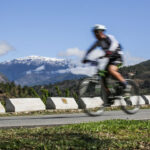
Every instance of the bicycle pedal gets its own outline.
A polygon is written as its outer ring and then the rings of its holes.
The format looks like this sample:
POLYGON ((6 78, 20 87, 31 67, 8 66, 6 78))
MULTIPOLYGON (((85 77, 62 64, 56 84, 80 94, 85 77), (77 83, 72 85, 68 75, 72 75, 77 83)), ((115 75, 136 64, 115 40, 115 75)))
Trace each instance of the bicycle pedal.
POLYGON ((108 101, 113 101, 117 98, 114 97, 108 97, 108 101))
POLYGON ((126 93, 122 96, 125 98, 130 98, 131 94, 130 93, 126 93))
POLYGON ((105 107, 108 107, 114 104, 114 101, 108 101, 105 105, 105 107))
POLYGON ((103 106, 108 107, 109 107, 114 104, 112 103, 108 103, 103 106))
POLYGON ((131 97, 129 96, 124 96, 124 99, 129 99, 131 97))

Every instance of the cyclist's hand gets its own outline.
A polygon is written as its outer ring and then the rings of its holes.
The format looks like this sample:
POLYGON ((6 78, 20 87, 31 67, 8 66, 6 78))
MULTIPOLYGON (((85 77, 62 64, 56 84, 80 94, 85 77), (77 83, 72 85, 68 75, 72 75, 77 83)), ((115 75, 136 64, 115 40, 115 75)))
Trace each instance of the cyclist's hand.
POLYGON ((91 63, 92 66, 97 66, 98 64, 98 62, 96 61, 94 61, 92 62, 91 63))
POLYGON ((105 57, 110 57, 111 56, 113 52, 108 50, 106 50, 105 53, 105 57))
POLYGON ((86 59, 83 59, 82 62, 83 64, 87 63, 86 59))

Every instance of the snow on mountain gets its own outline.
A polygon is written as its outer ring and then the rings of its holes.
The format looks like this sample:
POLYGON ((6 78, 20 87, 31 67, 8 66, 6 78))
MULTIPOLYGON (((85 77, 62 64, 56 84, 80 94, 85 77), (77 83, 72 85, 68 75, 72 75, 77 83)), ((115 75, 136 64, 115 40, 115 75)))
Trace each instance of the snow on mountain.
POLYGON ((19 58, 9 61, 2 62, 1 64, 10 64, 15 63, 13 64, 17 63, 24 64, 28 64, 29 65, 33 63, 38 65, 44 62, 45 63, 53 64, 51 63, 55 64, 54 63, 62 64, 66 63, 66 60, 64 59, 51 58, 47 57, 37 56, 33 55, 31 56, 30 56, 19 58))
POLYGON ((45 57, 33 55, 31 56, 29 56, 22 58, 15 59, 20 61, 24 60, 23 61, 27 60, 36 61, 34 60, 39 60, 48 62, 53 61, 64 61, 64 59, 59 59, 55 58, 45 57))
POLYGON ((26 74, 31 74, 33 72, 40 73, 40 72, 45 70, 45 66, 43 65, 41 66, 40 66, 33 70, 30 70, 26 71, 26 74))
POLYGON ((15 81, 15 83, 23 85, 30 85, 45 84, 57 82, 70 79, 80 78, 82 75, 82 67, 78 64, 71 61, 72 60, 62 59, 53 58, 38 56, 28 56, 28 57, 13 59, 15 60, 8 61, 1 63, 0 64, 0 72, 1 72, 11 81, 15 81), (81 75, 80 73, 81 71, 81 75))
POLYGON ((33 71, 35 71, 37 72, 45 70, 45 66, 43 65, 38 67, 33 71))

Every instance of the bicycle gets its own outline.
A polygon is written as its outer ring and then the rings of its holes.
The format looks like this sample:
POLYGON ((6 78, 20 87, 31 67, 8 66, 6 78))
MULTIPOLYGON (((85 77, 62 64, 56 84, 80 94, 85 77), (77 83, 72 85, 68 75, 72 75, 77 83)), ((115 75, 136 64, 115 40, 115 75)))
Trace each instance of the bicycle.
POLYGON ((139 89, 135 82, 133 80, 129 79, 125 79, 128 83, 129 86, 130 84, 131 90, 127 93, 125 94, 123 86, 121 85, 119 81, 109 74, 107 70, 100 70, 98 67, 98 59, 102 59, 104 57, 99 57, 96 61, 90 60, 86 60, 86 62, 92 65, 97 67, 97 73, 92 76, 93 77, 88 77, 82 80, 79 86, 79 99, 80 105, 85 111, 88 115, 93 116, 98 116, 102 114, 104 112, 105 108, 112 106, 112 105, 113 104, 117 98, 120 104, 119 103, 119 107, 126 113, 129 114, 133 114, 137 113, 140 108, 139 97, 139 89), (93 105, 94 101, 96 103, 95 106, 91 107, 93 106, 87 108, 83 102, 83 99, 87 99, 87 97, 92 105, 93 105), (104 78, 105 80, 106 83, 104 83, 104 78), (108 92, 109 90, 109 94, 108 96, 108 92), (106 87, 107 84, 107 89, 106 87), (113 102, 111 103, 108 102, 113 102))

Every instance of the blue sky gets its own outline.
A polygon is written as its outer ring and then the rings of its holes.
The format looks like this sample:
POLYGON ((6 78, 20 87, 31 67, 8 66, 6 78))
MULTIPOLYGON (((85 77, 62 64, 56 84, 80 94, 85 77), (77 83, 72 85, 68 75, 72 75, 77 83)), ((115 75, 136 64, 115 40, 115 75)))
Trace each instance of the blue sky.
POLYGON ((150 9, 150 0, 0 0, 0 16, 1 20, 0 27, 0 62, 26 56, 35 55, 50 57, 60 57, 60 53, 67 53, 67 50, 76 48, 79 51, 86 51, 91 45, 95 40, 95 39, 91 31, 92 26, 95 24, 104 24, 108 29, 106 34, 111 34, 115 36, 117 40, 121 43, 124 49, 124 52, 128 54, 128 57, 137 61, 150 59, 150 54, 149 56, 150 48, 150 37, 150 9))

